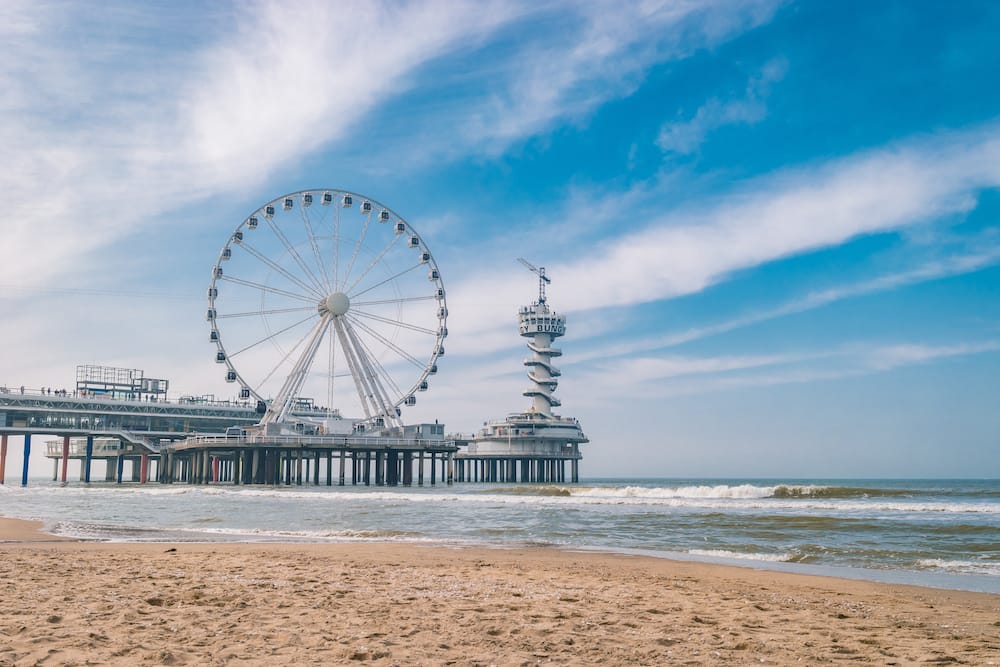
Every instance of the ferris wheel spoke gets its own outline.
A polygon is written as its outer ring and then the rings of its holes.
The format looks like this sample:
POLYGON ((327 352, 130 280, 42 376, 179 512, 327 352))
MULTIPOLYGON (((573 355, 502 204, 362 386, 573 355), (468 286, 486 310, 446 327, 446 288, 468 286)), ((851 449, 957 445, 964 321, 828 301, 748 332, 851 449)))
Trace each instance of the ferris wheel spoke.
POLYGON ((261 291, 275 294, 311 303, 316 303, 317 297, 308 295, 300 294, 276 288, 256 282, 225 275, 218 279, 220 280, 256 289, 261 291))
POLYGON ((396 234, 393 238, 377 256, 371 261, 358 278, 353 281, 350 286, 343 290, 346 293, 350 293, 387 254, 402 236, 396 234))
MULTIPOLYGON (((346 285, 349 279, 359 252, 363 246, 372 217, 374 213, 370 212, 365 215, 365 221, 362 227, 361 233, 356 243, 349 263, 344 275, 343 284, 346 285)), ((348 290, 342 290, 347 292, 348 290)))
POLYGON ((439 331, 384 317, 356 310, 351 311, 356 316, 368 318, 383 323, 417 332, 436 336, 439 331))
POLYGON ((407 297, 403 297, 395 299, 391 299, 361 302, 353 301, 351 305, 354 307, 363 307, 379 305, 394 304, 400 304, 404 303, 431 300, 438 298, 433 295, 426 295, 428 296, 407 297))
POLYGON ((334 229, 332 242, 333 250, 333 268, 332 283, 335 289, 339 287, 339 270, 340 230, 341 216, 342 206, 337 206, 334 218, 334 229))
POLYGON ((241 245, 253 256, 263 263, 306 291, 314 293, 318 298, 322 298, 325 292, 317 289, 313 286, 305 283, 296 276, 263 254, 244 241, 241 245))
POLYGON ((411 363, 420 368, 424 368, 425 364, 417 359, 390 340, 363 322, 349 317, 351 322, 360 329, 374 338, 393 351, 403 359, 411 363))
POLYGON ((328 273, 318 245, 315 233, 308 214, 308 208, 304 207, 300 207, 300 211, 317 265, 319 271, 319 275, 327 292, 332 291, 332 286, 328 280, 328 273))
POLYGON ((297 312, 316 311, 316 306, 304 306, 300 307, 250 311, 235 313, 219 314, 215 317, 218 319, 237 318, 255 316, 297 312))
POLYGON ((387 283, 397 279, 421 266, 420 262, 391 276, 369 287, 362 291, 348 296, 353 299, 377 288, 387 283))
POLYGON ((273 219, 265 217, 268 226, 284 246, 289 254, 303 272, 304 276, 308 278, 312 283, 315 291, 319 294, 325 294, 325 290, 322 283, 307 265, 279 227, 273 221, 273 219))
POLYGON ((378 360, 377 356, 369 346, 365 343, 364 339, 355 333, 355 337, 367 356, 371 363, 387 381, 393 391, 399 396, 403 393, 398 384, 393 377, 378 360))
POLYGON ((264 377, 261 382, 254 387, 254 392, 260 392, 264 385, 268 383, 276 372, 281 368, 281 366, 288 362, 292 355, 309 337, 308 333, 307 335, 300 339, 278 362, 264 377))
POLYGON ((291 330, 307 322, 315 317, 318 317, 318 314, 314 313, 294 323, 259 340, 233 353, 227 355, 231 359, 246 351, 251 349, 262 343, 272 340, 278 336, 291 330))

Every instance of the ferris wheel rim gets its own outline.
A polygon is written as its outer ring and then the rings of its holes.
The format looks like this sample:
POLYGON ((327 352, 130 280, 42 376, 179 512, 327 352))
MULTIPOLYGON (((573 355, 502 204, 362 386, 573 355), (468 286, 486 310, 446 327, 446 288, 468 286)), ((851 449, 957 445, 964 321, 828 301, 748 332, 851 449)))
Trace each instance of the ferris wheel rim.
MULTIPOLYGON (((410 237, 409 245, 426 255, 426 259, 408 269, 383 281, 393 281, 422 264, 431 269, 428 280, 435 285, 435 295, 396 299, 400 303, 404 300, 435 300, 438 312, 437 325, 429 358, 424 362, 397 347, 383 337, 380 342, 403 358, 422 364, 415 380, 409 388, 396 387, 390 404, 397 414, 417 392, 426 389, 428 377, 436 372, 437 362, 444 353, 443 343, 447 335, 446 325, 448 312, 445 286, 437 261, 422 235, 402 216, 379 200, 359 192, 343 188, 328 187, 302 189, 273 198, 261 204, 240 221, 222 246, 211 271, 207 299, 211 337, 217 352, 217 360, 225 364, 227 381, 236 382, 241 389, 241 397, 247 392, 256 400, 266 403, 274 397, 261 391, 271 375, 257 383, 240 371, 231 358, 273 337, 267 337, 233 353, 228 350, 218 321, 228 316, 215 316, 220 283, 231 279, 225 275, 224 265, 231 256, 234 245, 242 245, 242 234, 257 227, 249 227, 251 219, 270 218, 280 205, 287 211, 286 203, 292 199, 301 209, 312 205, 304 203, 306 195, 324 198, 330 194, 335 200, 321 202, 323 206, 341 206, 335 199, 349 196, 371 207, 367 214, 366 230, 376 210, 389 216, 389 221, 402 224, 405 235, 410 237), (273 213, 269 216, 265 215, 269 208, 273 213)), ((394 302, 390 300, 368 302, 351 300, 349 294, 382 258, 378 256, 351 285, 347 282, 363 240, 364 231, 355 246, 351 267, 345 272, 343 285, 316 282, 312 279, 302 281, 299 286, 316 298, 311 304, 308 297, 260 284, 253 286, 261 291, 262 302, 266 291, 302 301, 302 306, 267 311, 262 308, 257 314, 266 322, 268 313, 299 311, 306 315, 279 333, 290 330, 314 320, 318 313, 317 306, 339 294, 356 305, 369 305, 394 302)), ((379 340, 378 334, 361 322, 353 321, 350 326, 360 328, 363 332, 379 340)), ((346 311, 340 314, 344 321, 360 320, 360 312, 350 317, 346 311)), ((332 240, 339 252, 339 228, 332 240)), ((331 341, 331 365, 333 360, 334 331, 330 331, 331 341)), ((354 294, 361 297, 374 288, 370 287, 354 294)), ((314 243, 318 237, 309 230, 309 240, 314 243)), ((396 328, 408 327, 401 321, 394 321, 396 328)), ((331 384, 335 376, 331 369, 331 384)), ((371 317, 387 322, 386 318, 371 317)), ((335 274, 333 283, 339 279, 335 274)), ((292 355, 294 347, 286 356, 292 355)), ((294 247, 288 248, 294 254, 294 247)))

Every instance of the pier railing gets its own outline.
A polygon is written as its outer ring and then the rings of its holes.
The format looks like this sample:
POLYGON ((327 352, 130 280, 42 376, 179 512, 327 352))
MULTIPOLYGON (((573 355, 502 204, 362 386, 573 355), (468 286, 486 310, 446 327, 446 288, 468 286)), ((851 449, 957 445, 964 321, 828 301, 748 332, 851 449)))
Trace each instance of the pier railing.
POLYGON ((197 435, 163 447, 176 450, 211 447, 235 447, 258 446, 289 448, 298 447, 342 449, 377 450, 397 449, 402 450, 419 450, 454 451, 456 447, 453 441, 438 439, 383 437, 379 436, 345 435, 277 435, 248 434, 244 435, 197 435))

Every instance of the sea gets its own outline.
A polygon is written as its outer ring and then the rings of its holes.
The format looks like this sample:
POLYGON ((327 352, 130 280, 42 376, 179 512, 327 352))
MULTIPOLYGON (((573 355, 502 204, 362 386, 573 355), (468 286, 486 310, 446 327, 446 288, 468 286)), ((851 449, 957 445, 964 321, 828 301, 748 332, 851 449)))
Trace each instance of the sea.
POLYGON ((575 485, 475 484, 399 487, 371 487, 186 485, 30 482, 28 486, 0 485, 0 516, 41 520, 51 533, 89 540, 129 542, 401 542, 452 547, 532 548, 549 547, 577 551, 592 550, 719 563, 793 572, 954 589, 1000 593, 1000 480, 636 479, 586 479, 575 485))

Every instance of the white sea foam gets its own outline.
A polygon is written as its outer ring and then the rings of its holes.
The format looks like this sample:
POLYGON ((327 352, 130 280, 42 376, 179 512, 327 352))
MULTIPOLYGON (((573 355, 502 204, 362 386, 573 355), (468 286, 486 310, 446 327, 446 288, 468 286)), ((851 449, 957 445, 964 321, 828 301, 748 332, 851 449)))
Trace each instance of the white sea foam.
POLYGON ((759 486, 745 484, 734 486, 729 485, 661 487, 628 486, 624 487, 565 487, 568 494, 575 498, 615 498, 662 499, 687 498, 692 499, 753 499, 773 497, 777 486, 759 486))
POLYGON ((377 541, 434 542, 433 538, 413 533, 397 531, 363 530, 273 530, 257 528, 238 529, 234 528, 197 528, 191 532, 196 532, 237 537, 252 537, 287 541, 292 540, 350 542, 377 541))
POLYGON ((200 486, 176 485, 79 487, 41 486, 18 488, 16 492, 64 498, 103 495, 126 496, 130 495, 251 498, 270 498, 301 501, 320 504, 349 502, 362 503, 394 502, 564 506, 569 505, 623 505, 654 506, 722 511, 758 510, 803 513, 819 511, 853 515, 890 514, 975 514, 1000 515, 1000 502, 960 502, 907 500, 895 497, 828 497, 811 494, 828 487, 812 486, 764 486, 742 484, 707 486, 565 486, 515 487, 494 491, 454 492, 444 487, 404 488, 376 487, 339 490, 335 487, 296 487, 200 486), (801 495, 773 497, 776 489, 801 491, 801 495))
POLYGON ((942 559, 923 559, 916 562, 917 567, 921 569, 933 569, 962 574, 988 575, 993 576, 1000 576, 1000 562, 992 561, 948 560, 942 559))
POLYGON ((789 562, 794 559, 794 555, 789 553, 778 554, 770 553, 755 553, 737 552, 728 550, 716 549, 703 550, 699 549, 692 549, 685 552, 691 555, 718 558, 748 560, 767 562, 789 562))

